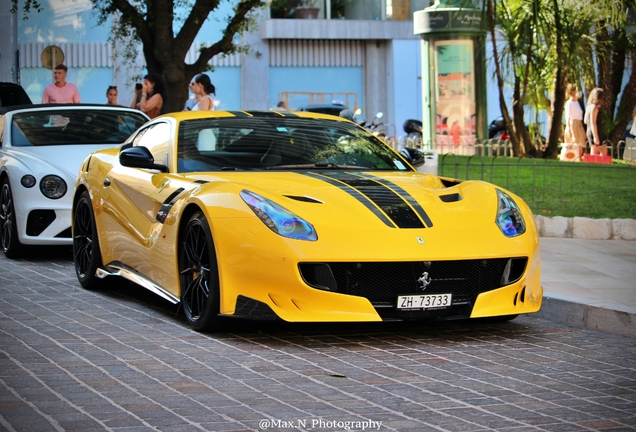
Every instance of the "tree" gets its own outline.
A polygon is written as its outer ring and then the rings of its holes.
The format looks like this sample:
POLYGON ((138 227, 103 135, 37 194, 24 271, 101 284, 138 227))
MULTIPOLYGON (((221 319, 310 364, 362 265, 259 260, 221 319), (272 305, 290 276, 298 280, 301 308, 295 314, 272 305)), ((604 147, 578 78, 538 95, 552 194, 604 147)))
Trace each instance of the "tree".
POLYGON ((596 86, 603 88, 607 96, 601 114, 603 118, 607 139, 614 145, 622 139, 627 125, 632 118, 636 107, 636 35, 634 31, 634 11, 636 7, 636 0, 605 0, 599 2, 603 12, 596 24, 599 29, 599 39, 604 43, 598 43, 593 46, 593 52, 597 60, 597 64, 595 76, 588 76, 587 82, 596 82, 596 86), (623 82, 626 71, 630 71, 627 83, 623 87, 623 82), (631 23, 627 19, 631 13, 631 23))
MULTIPOLYGON (((217 10, 221 0, 91 0, 101 25, 115 14, 117 18, 113 24, 112 40, 127 41, 132 43, 141 42, 143 54, 148 72, 158 74, 163 80, 165 87, 165 100, 163 112, 181 111, 188 96, 188 83, 192 76, 207 70, 209 61, 216 55, 248 51, 248 47, 241 46, 238 37, 256 23, 252 12, 267 5, 267 0, 235 0, 234 15, 227 18, 225 27, 219 40, 208 46, 201 48, 197 60, 192 64, 186 64, 185 59, 187 53, 207 18, 217 10)), ((27 0, 24 6, 25 11, 41 9, 37 0, 27 0)), ((17 10, 17 0, 13 0, 13 11, 17 10)))
POLYGON ((550 128, 548 135, 548 143, 543 157, 556 158, 558 153, 558 146, 562 137, 563 127, 562 120, 566 100, 565 89, 567 83, 576 83, 579 89, 586 88, 582 84, 582 77, 595 69, 591 47, 598 43, 595 24, 598 19, 599 11, 595 5, 589 5, 582 7, 579 0, 551 0, 553 7, 547 16, 546 37, 547 45, 553 48, 547 54, 548 61, 544 67, 549 71, 545 83, 551 94, 548 113, 550 128))
POLYGON ((500 106, 508 127, 514 156, 536 155, 537 151, 524 120, 525 114, 525 106, 536 47, 542 36, 541 25, 541 16, 543 9, 540 0, 514 0, 495 2, 495 0, 488 0, 486 9, 494 51, 495 71, 498 83, 500 106), (513 90, 512 109, 513 115, 510 117, 504 95, 504 83, 507 79, 513 90), (504 43, 501 52, 497 46, 497 33, 503 37, 504 43))
POLYGON ((587 2, 575 0, 488 0, 485 8, 493 41, 496 75, 499 83, 500 105, 507 122, 515 155, 532 154, 536 151, 536 140, 532 141, 523 120, 529 106, 546 109, 550 124, 545 157, 555 158, 562 135, 562 119, 565 102, 565 86, 567 82, 577 83, 589 93, 594 86, 605 89, 605 104, 601 113, 609 140, 614 144, 620 140, 636 106, 636 37, 634 31, 634 12, 636 0, 594 0, 587 2), (503 94, 505 80, 513 91, 511 118, 503 94), (503 48, 497 49, 496 34, 503 39, 503 48), (623 86, 623 80, 628 72, 627 83, 623 86), (627 20, 632 13, 632 21, 627 20))
MULTIPOLYGON (((632 117, 636 103, 635 47, 633 35, 627 31, 627 11, 634 8, 635 2, 631 0, 597 0, 585 5, 573 0, 559 0, 561 11, 554 7, 553 34, 561 35, 561 41, 552 35, 552 44, 560 54, 562 70, 567 81, 582 84, 578 86, 585 89, 588 95, 594 87, 604 88, 606 97, 600 114, 603 119, 604 131, 610 143, 616 145, 622 138, 627 124, 632 117), (623 86, 623 81, 628 71, 627 84, 623 86)), ((561 123, 554 121, 551 128, 546 157, 556 157, 561 123)), ((554 101, 553 118, 560 119, 562 115, 562 106, 556 106, 563 98, 563 83, 554 86, 554 101)))

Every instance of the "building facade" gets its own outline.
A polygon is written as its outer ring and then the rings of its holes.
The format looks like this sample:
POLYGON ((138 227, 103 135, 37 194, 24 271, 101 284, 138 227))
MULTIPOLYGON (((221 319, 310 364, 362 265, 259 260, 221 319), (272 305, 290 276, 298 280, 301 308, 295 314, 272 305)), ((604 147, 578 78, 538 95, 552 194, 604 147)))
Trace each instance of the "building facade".
MULTIPOLYGON (((360 108, 367 119, 371 120, 377 112, 382 112, 388 135, 403 135, 402 125, 407 118, 422 119, 421 40, 413 31, 412 12, 429 6, 429 0, 315 0, 309 2, 314 8, 312 17, 303 16, 291 8, 283 18, 274 8, 275 2, 295 0, 273 0, 271 9, 263 10, 258 28, 242 38, 251 48, 251 54, 239 54, 211 59, 213 71, 209 73, 216 88, 217 109, 269 109, 282 100, 290 110, 309 103, 341 101, 353 109, 360 108)), ((42 64, 42 51, 51 44, 61 48, 69 71, 67 80, 77 85, 84 103, 105 103, 108 85, 118 86, 120 104, 128 105, 132 99, 134 85, 145 73, 143 59, 140 55, 136 64, 122 64, 116 55, 118 47, 109 42, 111 22, 98 25, 89 0, 44 0, 42 13, 31 13, 25 21, 21 12, 13 14, 7 12, 11 6, 11 0, 0 0, 2 4, 0 35, 0 81, 20 82, 34 102, 40 102, 44 87, 52 82, 52 72, 42 64)), ((232 2, 221 2, 220 10, 208 19, 186 58, 187 63, 194 61, 199 45, 220 39, 222 26, 213 19, 231 14, 232 2)))

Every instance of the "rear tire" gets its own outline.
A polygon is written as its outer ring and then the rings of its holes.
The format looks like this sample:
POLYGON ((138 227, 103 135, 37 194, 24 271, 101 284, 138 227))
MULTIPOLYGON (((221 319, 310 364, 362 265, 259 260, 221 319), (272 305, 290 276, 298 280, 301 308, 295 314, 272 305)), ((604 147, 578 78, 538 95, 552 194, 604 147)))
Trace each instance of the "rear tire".
POLYGON ((97 277, 96 272, 98 268, 102 263, 99 242, 91 200, 88 192, 84 191, 77 202, 73 214, 73 252, 75 271, 79 282, 86 289, 93 290, 101 288, 104 284, 104 280, 97 277))
POLYGON ((24 247, 20 242, 18 238, 16 220, 15 209, 9 179, 5 178, 0 189, 0 245, 7 258, 17 258, 22 254, 24 247))
POLYGON ((179 245, 179 263, 181 302, 186 317, 190 326, 196 331, 211 331, 220 329, 219 304, 219 284, 217 263, 215 250, 208 222, 202 212, 197 211, 190 218, 182 230, 179 245))

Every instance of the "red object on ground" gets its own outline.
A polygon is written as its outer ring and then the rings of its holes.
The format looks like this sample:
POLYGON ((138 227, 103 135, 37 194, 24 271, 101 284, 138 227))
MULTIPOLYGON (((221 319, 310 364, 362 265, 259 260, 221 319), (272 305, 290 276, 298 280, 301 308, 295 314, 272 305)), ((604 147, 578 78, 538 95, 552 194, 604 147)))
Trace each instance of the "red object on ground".
POLYGON ((604 156, 600 155, 596 155, 584 154, 583 157, 583 161, 585 162, 592 163, 611 164, 613 158, 609 155, 604 156))

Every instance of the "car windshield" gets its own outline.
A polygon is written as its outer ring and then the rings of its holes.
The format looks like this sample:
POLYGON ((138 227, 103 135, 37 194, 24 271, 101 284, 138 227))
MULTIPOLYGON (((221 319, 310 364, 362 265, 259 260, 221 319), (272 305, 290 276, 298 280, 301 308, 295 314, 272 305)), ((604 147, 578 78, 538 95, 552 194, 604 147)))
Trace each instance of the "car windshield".
POLYGON ((138 128, 148 120, 140 113, 134 111, 114 110, 96 108, 94 109, 62 109, 35 111, 16 113, 12 119, 12 138, 11 142, 13 146, 41 146, 87 144, 121 144, 138 128))
POLYGON ((249 117, 245 118, 212 118, 181 121, 179 129, 178 156, 178 172, 184 172, 247 169, 284 170, 289 169, 351 169, 408 171, 413 170, 378 138, 356 125, 347 122, 321 119, 289 117, 249 117))

